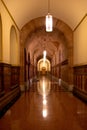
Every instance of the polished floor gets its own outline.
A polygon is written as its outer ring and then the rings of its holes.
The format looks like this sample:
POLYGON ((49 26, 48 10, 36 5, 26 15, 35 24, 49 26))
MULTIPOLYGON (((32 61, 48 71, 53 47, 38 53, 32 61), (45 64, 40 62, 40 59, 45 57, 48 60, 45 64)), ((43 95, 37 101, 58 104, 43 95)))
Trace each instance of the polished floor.
POLYGON ((24 92, 21 96, 15 103, 4 115, 0 120, 0 130, 87 130, 87 105, 76 97, 70 92, 66 90, 61 86, 54 80, 44 76, 39 78, 39 81, 33 81, 29 91, 24 92))

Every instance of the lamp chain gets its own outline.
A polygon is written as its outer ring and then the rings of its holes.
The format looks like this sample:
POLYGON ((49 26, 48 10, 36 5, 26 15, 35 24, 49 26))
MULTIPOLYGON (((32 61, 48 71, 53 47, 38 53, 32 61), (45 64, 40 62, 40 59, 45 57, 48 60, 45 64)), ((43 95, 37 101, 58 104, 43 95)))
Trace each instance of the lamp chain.
POLYGON ((50 13, 50 0, 48 0, 48 13, 50 13))

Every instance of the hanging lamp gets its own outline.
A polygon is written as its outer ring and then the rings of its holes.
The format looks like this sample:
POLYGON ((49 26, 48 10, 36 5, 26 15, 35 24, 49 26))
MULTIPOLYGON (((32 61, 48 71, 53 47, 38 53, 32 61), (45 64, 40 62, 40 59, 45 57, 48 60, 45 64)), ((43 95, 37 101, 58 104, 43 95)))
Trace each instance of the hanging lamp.
POLYGON ((53 18, 51 14, 50 13, 50 0, 48 0, 48 14, 46 16, 46 32, 52 32, 53 30, 53 18))

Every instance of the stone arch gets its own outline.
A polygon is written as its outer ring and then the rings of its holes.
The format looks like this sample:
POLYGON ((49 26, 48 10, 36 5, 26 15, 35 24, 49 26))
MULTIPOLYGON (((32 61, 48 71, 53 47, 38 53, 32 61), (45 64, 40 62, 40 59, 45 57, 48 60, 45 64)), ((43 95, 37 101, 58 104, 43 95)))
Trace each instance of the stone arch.
POLYGON ((10 63, 13 65, 17 65, 18 63, 18 46, 17 33, 15 28, 12 24, 10 32, 10 63))
MULTIPOLYGON (((24 44, 25 43, 27 38, 29 35, 30 34, 33 32, 34 32, 38 29, 43 29, 44 28, 45 30, 45 24, 44 20, 45 22, 45 17, 41 17, 34 19, 27 23, 21 30, 21 44, 24 44)), ((53 28, 56 29, 57 29, 61 32, 63 33, 67 40, 68 46, 72 46, 72 39, 71 41, 72 37, 72 29, 66 24, 62 21, 56 18, 54 18, 53 22, 54 20, 54 23, 53 28)))

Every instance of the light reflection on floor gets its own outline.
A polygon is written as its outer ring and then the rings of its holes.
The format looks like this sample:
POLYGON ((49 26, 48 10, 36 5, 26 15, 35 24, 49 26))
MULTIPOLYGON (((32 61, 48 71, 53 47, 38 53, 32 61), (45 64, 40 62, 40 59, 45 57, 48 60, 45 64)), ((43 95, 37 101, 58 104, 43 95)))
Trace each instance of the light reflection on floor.
POLYGON ((43 76, 38 78, 40 79, 36 82, 32 82, 30 89, 30 91, 27 91, 21 95, 20 99, 10 108, 0 120, 0 130, 87 130, 87 105, 83 102, 75 97, 74 96, 71 92, 68 91, 58 84, 58 82, 53 79, 48 77, 43 76))
POLYGON ((39 80, 39 82, 37 84, 37 89, 40 95, 42 95, 43 99, 42 101, 43 103, 43 107, 42 114, 44 118, 46 118, 48 113, 47 112, 47 99, 46 99, 49 93, 50 93, 51 87, 50 80, 44 76, 39 80))
POLYGON ((40 95, 43 95, 41 96, 45 97, 50 93, 51 87, 50 80, 44 76, 39 80, 39 82, 37 84, 37 89, 40 95))

